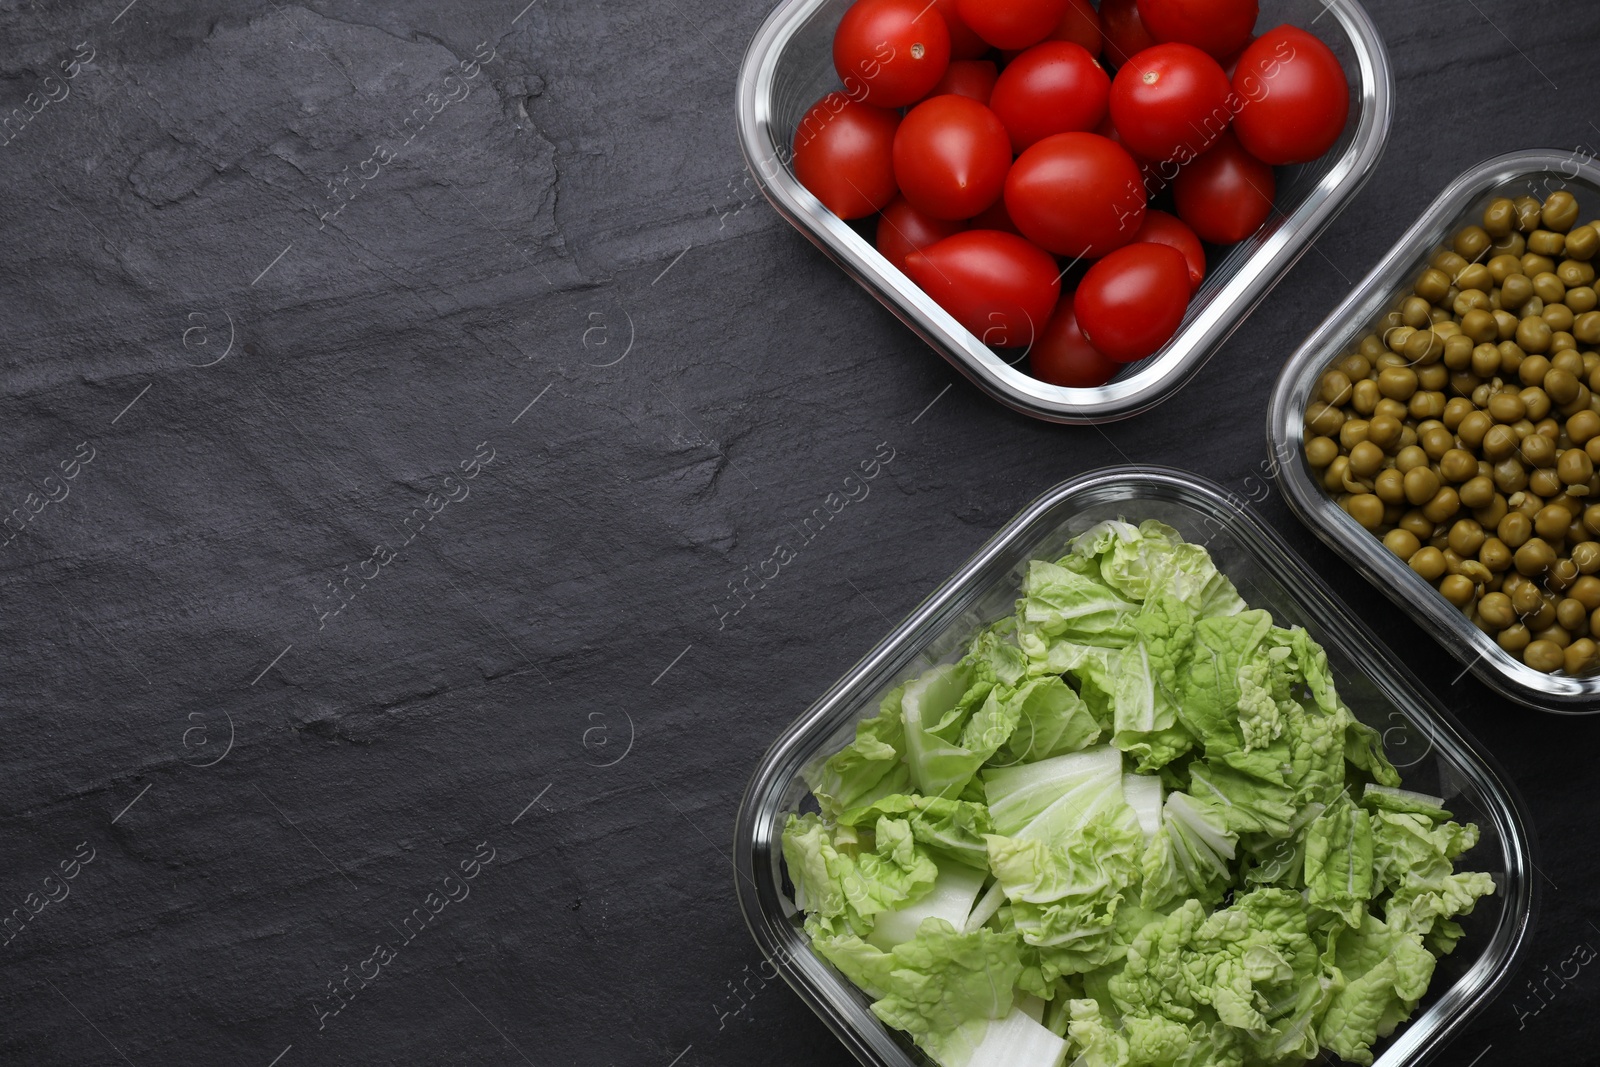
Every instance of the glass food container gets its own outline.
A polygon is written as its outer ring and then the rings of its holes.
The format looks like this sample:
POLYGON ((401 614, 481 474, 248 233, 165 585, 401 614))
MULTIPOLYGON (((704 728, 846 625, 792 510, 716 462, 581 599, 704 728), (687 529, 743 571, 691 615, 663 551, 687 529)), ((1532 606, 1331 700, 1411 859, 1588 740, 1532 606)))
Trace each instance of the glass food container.
POLYGON ((1278 169, 1275 212, 1258 233, 1209 260, 1207 277, 1192 300, 1178 333, 1160 352, 1123 370, 1112 383, 1091 389, 1053 386, 1025 374, 1018 351, 995 354, 875 251, 872 241, 830 212, 796 180, 789 163, 798 120, 814 102, 840 85, 831 60, 832 33, 852 0, 784 0, 763 24, 745 53, 738 84, 737 121, 740 144, 753 176, 776 209, 955 367, 995 399, 1024 414, 1059 423, 1103 423, 1137 414, 1164 400, 1189 380, 1306 250, 1369 177, 1385 147, 1392 118, 1393 78, 1387 52, 1371 19, 1356 0, 1267 0, 1259 27, 1290 23, 1316 33, 1340 59, 1351 87, 1350 117, 1342 137, 1328 153, 1313 163, 1278 169))
POLYGON ((761 951, 862 1064, 872 1067, 913 1067, 931 1062, 870 1012, 869 998, 810 950, 783 868, 780 839, 786 815, 812 803, 801 772, 850 743, 857 721, 875 715, 879 699, 898 683, 936 663, 954 660, 977 628, 1012 611, 1028 559, 1058 558, 1070 537, 1107 518, 1158 519, 1178 529, 1186 539, 1205 545, 1251 607, 1268 608, 1279 625, 1301 624, 1324 646, 1343 698, 1360 719, 1382 731, 1385 748, 1410 788, 1444 797, 1456 817, 1478 823, 1483 835, 1462 866, 1492 873, 1497 890, 1461 921, 1468 933, 1454 953, 1441 959, 1429 992, 1412 1019, 1378 1047, 1378 1067, 1410 1067, 1428 1062, 1509 977, 1514 958, 1528 938, 1535 909, 1531 843, 1518 800, 1471 739, 1277 537, 1212 483, 1166 468, 1116 467, 1084 475, 1057 486, 1029 505, 920 605, 780 736, 754 772, 737 817, 734 860, 737 890, 745 919, 761 951))
POLYGON ((1304 434, 1303 415, 1321 373, 1347 352, 1407 295, 1432 256, 1460 227, 1481 221, 1483 209, 1496 197, 1534 195, 1542 199, 1558 188, 1568 188, 1578 197, 1582 218, 1600 217, 1600 167, 1569 152, 1537 150, 1502 155, 1473 167, 1450 184, 1382 260, 1296 351, 1280 374, 1269 406, 1268 432, 1275 455, 1280 458, 1287 498, 1298 517, 1318 536, 1431 634, 1440 644, 1497 693, 1534 708, 1562 714, 1600 713, 1600 675, 1580 677, 1537 672, 1504 650, 1376 538, 1353 520, 1317 483, 1303 457, 1304 434))

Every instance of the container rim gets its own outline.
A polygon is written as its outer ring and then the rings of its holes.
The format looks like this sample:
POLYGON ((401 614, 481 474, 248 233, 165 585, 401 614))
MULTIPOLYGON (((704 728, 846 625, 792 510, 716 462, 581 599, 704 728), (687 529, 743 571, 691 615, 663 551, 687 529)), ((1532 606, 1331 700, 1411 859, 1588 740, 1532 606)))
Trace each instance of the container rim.
POLYGON ((1386 695, 1406 697, 1407 714, 1418 712, 1415 723, 1492 805, 1476 821, 1493 824, 1501 849, 1504 876, 1497 878, 1497 895, 1505 902, 1497 925, 1482 941, 1482 954, 1459 979, 1393 1038, 1375 1067, 1413 1067, 1430 1061, 1474 1012, 1492 998, 1511 976, 1511 964, 1528 941, 1536 911, 1534 844, 1519 795, 1495 762, 1390 652, 1363 633, 1334 593, 1275 533, 1212 482, 1170 467, 1125 465, 1100 469, 1062 482, 1037 498, 998 531, 781 734, 753 772, 736 816, 734 850, 735 887, 747 927, 764 955, 859 1061, 869 1067, 911 1067, 912 1061, 882 1026, 865 1030, 842 1011, 828 993, 849 984, 811 951, 801 932, 779 918, 795 914, 778 887, 773 833, 783 794, 815 752, 809 742, 857 716, 883 668, 975 577, 1052 510, 1077 499, 1089 506, 1130 485, 1137 485, 1148 496, 1206 509, 1242 542, 1328 636, 1368 666, 1367 674, 1386 695))
POLYGON ((1344 152, 1268 234, 1206 303, 1192 306, 1177 335, 1129 377, 1095 388, 1056 387, 1027 375, 986 347, 799 183, 786 166, 787 138, 774 129, 773 92, 779 63, 794 35, 827 0, 783 0, 758 28, 741 62, 735 102, 740 149, 759 187, 777 211, 970 381, 990 396, 1017 411, 1042 420, 1067 424, 1103 423, 1131 417, 1163 401, 1195 375, 1367 181, 1386 147, 1393 116, 1394 79, 1388 54, 1375 25, 1358 0, 1322 0, 1324 11, 1346 33, 1360 76, 1358 126, 1344 152))
POLYGON ((1600 192, 1600 167, 1563 150, 1536 149, 1500 154, 1471 167, 1447 185, 1390 250, 1301 344, 1282 369, 1268 403, 1267 434, 1284 476, 1289 504, 1298 519, 1406 612, 1450 654, 1499 695, 1538 710, 1560 715, 1600 714, 1600 674, 1581 678, 1537 672, 1506 652, 1339 507, 1312 479, 1302 460, 1304 440, 1303 414, 1315 381, 1338 354, 1395 300, 1422 256, 1429 255, 1445 233, 1463 223, 1463 214, 1473 201, 1504 184, 1532 176, 1558 175, 1563 183, 1583 178, 1600 192))

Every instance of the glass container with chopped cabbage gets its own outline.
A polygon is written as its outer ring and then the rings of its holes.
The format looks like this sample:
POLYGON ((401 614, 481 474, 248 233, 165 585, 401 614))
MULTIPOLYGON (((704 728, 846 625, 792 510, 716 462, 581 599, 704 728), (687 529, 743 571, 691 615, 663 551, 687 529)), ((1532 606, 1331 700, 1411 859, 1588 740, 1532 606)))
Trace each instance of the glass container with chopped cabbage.
POLYGON ((1268 612, 1250 609, 1205 551, 1162 523, 1108 521, 1074 538, 1062 559, 1029 563, 1015 614, 980 631, 961 660, 936 666, 891 692, 846 747, 807 775, 820 811, 788 817, 782 851, 813 948, 872 998, 873 1012, 947 1067, 1239 1067, 1305 1063, 1328 1051, 1351 1063, 1372 1064, 1374 1044, 1409 1016, 1426 993, 1436 962, 1463 934, 1455 920, 1495 887, 1488 873, 1455 871, 1454 861, 1477 842, 1477 827, 1454 821, 1439 799, 1404 790, 1375 730, 1357 721, 1338 696, 1325 654, 1303 629, 1277 627, 1268 612))

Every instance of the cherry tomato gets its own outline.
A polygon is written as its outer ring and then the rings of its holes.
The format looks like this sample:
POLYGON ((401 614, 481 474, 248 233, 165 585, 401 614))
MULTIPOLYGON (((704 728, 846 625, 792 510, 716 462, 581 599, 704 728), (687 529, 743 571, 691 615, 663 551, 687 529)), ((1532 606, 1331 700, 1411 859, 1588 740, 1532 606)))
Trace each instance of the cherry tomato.
POLYGON ((1293 26, 1280 26, 1259 37, 1241 54, 1232 83, 1244 104, 1233 126, 1242 145, 1253 155, 1267 163, 1277 165, 1308 162, 1321 156, 1339 140, 1349 113, 1349 87, 1343 68, 1329 48, 1320 39, 1293 26))
POLYGON ((1043 138, 1056 133, 1093 130, 1104 118, 1111 89, 1111 79, 1090 53, 1080 45, 1063 41, 1045 41, 1020 53, 1000 74, 988 103, 1007 129, 1013 150, 1019 153, 1043 138))
POLYGON ((1087 0, 1069 0, 1059 23, 1046 40, 1069 41, 1081 45, 1093 56, 1097 58, 1102 54, 1103 38, 1100 17, 1087 0))
POLYGON ((1187 162, 1205 151, 1234 117, 1228 103, 1232 87, 1219 64, 1206 53, 1188 44, 1170 43, 1147 48, 1119 70, 1110 94, 1110 112, 1122 144, 1137 156, 1147 160, 1187 162))
POLYGON ((1222 135, 1208 152, 1182 168, 1173 183, 1174 200, 1179 217, 1192 228, 1201 239, 1216 244, 1233 244, 1255 232, 1271 213, 1276 188, 1272 167, 1248 154, 1231 131, 1222 135))
POLYGON ((857 103, 835 90, 816 103, 801 120, 795 136, 793 167, 796 178, 839 218, 850 219, 868 216, 884 207, 896 194, 893 153, 896 131, 902 120, 896 112, 857 103))
POLYGON ((956 0, 961 19, 989 44, 1002 49, 1023 49, 1044 40, 1060 22, 1068 0, 956 0))
POLYGON ((1133 362, 1155 353, 1172 337, 1183 319, 1190 297, 1188 270, 1183 254, 1163 244, 1141 243, 1117 249, 1089 267, 1075 294, 1074 309, 1081 332, 1095 348, 1117 362, 1133 362))
POLYGON ((1136 0, 1102 0, 1099 11, 1104 42, 1104 57, 1115 66, 1122 67, 1133 56, 1157 43, 1155 39, 1144 26, 1136 6, 1136 0))
POLYGON ((934 5, 946 22, 951 41, 951 59, 975 59, 984 57, 990 51, 990 45, 980 37, 961 19, 957 9, 957 0, 934 0, 934 5))
POLYGON ((1250 38, 1258 13, 1257 0, 1137 0, 1138 11, 1145 25, 1157 41, 1187 43, 1200 48, 1219 60, 1229 57, 1240 50, 1250 38))
POLYGON ((1257 39, 1253 34, 1240 49, 1230 57, 1219 61, 1231 82, 1236 70, 1238 62, 1244 52, 1257 39))
MULTIPOLYGON (((1068 0, 1060 22, 1043 41, 1068 41, 1082 45, 1095 59, 1100 57, 1104 42, 1099 16, 1088 0, 1068 0)), ((1006 49, 1001 52, 1003 63, 1008 64, 1022 53, 1023 49, 1006 49)))
POLYGON ((1202 243, 1194 231, 1176 217, 1159 210, 1151 209, 1146 212, 1144 221, 1134 239, 1134 243, 1155 243, 1174 248, 1184 256, 1192 292, 1198 289, 1206 273, 1206 258, 1202 243))
POLYGON ((1015 225, 1006 209, 1003 196, 989 207, 970 220, 969 228, 975 229, 1003 231, 1021 236, 1020 230, 1015 225))
POLYGON ((900 107, 922 99, 943 75, 950 58, 950 36, 942 16, 928 4, 917 0, 856 0, 841 20, 832 43, 833 62, 848 95, 859 102, 881 107, 900 107))
POLYGON ((992 60, 952 60, 944 75, 928 94, 929 98, 940 95, 952 94, 966 97, 987 105, 999 75, 998 69, 992 60))
POLYGON ((926 100, 908 112, 893 141, 893 169, 906 199, 923 212, 942 219, 966 219, 977 214, 1001 196, 1012 157, 1009 138, 999 118, 987 107, 963 96, 947 95, 926 100))
POLYGON ((1094 348, 1083 335, 1076 321, 1073 294, 1063 294, 1047 325, 1028 352, 1029 368, 1032 376, 1053 385, 1081 388, 1095 387, 1107 383, 1123 366, 1094 348))
POLYGON ((877 223, 875 241, 876 249, 893 265, 904 273, 906 256, 966 229, 966 222, 936 219, 919 211, 902 197, 898 197, 885 207, 877 223))
POLYGON ((1024 236, 1046 250, 1064 256, 1100 256, 1131 241, 1143 220, 1146 198, 1139 167, 1127 151, 1105 137, 1085 132, 1069 132, 1049 136, 1021 153, 1004 182, 1007 211, 1024 236))
POLYGON ((1052 257, 1019 236, 996 231, 970 230, 954 235, 906 257, 906 272, 929 296, 985 344, 1000 347, 1023 347, 1029 345, 1048 321, 1060 295, 1059 268, 1052 257))
MULTIPOLYGON (((1169 161, 1158 162, 1136 158, 1143 178, 1143 184, 1147 200, 1152 199, 1165 190, 1170 183, 1170 178, 1162 174, 1163 169, 1167 169, 1173 177, 1176 173, 1177 164, 1169 161)), ((1122 142, 1108 111, 1106 119, 1093 131, 1111 140, 1120 146, 1122 142)))

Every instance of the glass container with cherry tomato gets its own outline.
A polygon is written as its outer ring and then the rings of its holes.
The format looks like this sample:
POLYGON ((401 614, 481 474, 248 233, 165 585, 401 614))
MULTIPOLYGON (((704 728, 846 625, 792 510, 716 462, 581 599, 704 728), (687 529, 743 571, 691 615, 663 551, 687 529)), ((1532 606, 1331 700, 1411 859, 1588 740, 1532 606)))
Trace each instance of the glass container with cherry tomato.
POLYGON ((1278 168, 1315 161, 1339 142, 1349 121, 1351 92, 1341 62, 1309 26, 1278 25, 1251 0, 854 0, 832 37, 832 60, 841 85, 806 112, 794 135, 793 173, 827 210, 866 229, 879 253, 977 339, 1045 382, 1082 388, 1108 383, 1125 366, 1158 353, 1179 330, 1212 265, 1234 244, 1254 238, 1274 218, 1278 168))

